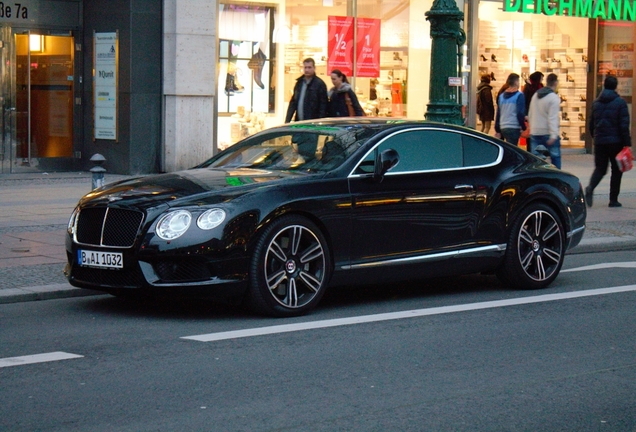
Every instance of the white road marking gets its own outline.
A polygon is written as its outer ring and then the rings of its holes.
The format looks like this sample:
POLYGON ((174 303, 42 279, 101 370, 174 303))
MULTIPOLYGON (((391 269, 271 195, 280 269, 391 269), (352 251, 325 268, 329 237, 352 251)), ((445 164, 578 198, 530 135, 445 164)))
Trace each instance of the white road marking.
POLYGON ((247 329, 198 335, 182 337, 180 338, 203 342, 207 342, 291 332, 349 325, 394 320, 469 311, 520 305, 602 295, 626 292, 636 291, 636 285, 628 285, 626 286, 605 288, 526 297, 467 304, 431 308, 353 317, 282 325, 247 329))
POLYGON ((60 352, 49 352, 51 353, 46 353, 16 357, 0 358, 0 368, 14 366, 38 363, 71 359, 85 357, 83 356, 70 353, 60 352))
POLYGON ((570 272, 582 271, 602 269, 613 268, 636 268, 636 262, 615 262, 613 263, 604 263, 586 266, 569 269, 565 270, 561 270, 561 273, 570 272))

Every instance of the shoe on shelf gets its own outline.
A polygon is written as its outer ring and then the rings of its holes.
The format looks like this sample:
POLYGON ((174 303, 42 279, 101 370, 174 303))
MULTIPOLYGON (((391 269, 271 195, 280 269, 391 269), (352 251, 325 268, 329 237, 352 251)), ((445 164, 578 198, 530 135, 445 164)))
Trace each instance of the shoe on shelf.
POLYGON ((495 54, 491 54, 491 61, 493 62, 497 62, 497 60, 495 54))
POLYGON ((622 207, 622 204, 620 202, 616 201, 610 201, 608 205, 608 207, 622 207))
POLYGON ((568 55, 566 55, 566 61, 569 62, 573 62, 573 59, 568 55))
POLYGON ((495 72, 492 72, 490 73, 491 81, 496 81, 496 79, 494 73, 495 72))
POLYGON ((581 113, 578 114, 578 119, 581 121, 585 121, 585 118, 583 114, 581 113))
POLYGON ((566 132, 562 132, 562 140, 566 141, 569 140, 569 137, 568 137, 566 132))
POLYGON ((568 121, 570 120, 568 116, 567 112, 562 112, 562 120, 564 121, 568 121))
POLYGON ((561 60, 556 58, 553 58, 552 61, 554 63, 561 63, 561 60))
POLYGON ((593 205, 593 191, 589 186, 585 188, 585 201, 587 206, 591 208, 593 205))
POLYGON ((574 82, 574 79, 570 76, 572 75, 567 74, 566 79, 567 82, 574 82))
POLYGON ((487 61, 487 59, 482 53, 480 56, 481 61, 485 61, 483 62, 487 61))
POLYGON ((527 63, 529 60, 527 54, 523 54, 522 57, 522 62, 523 62, 527 63))
POLYGON ((588 62, 588 56, 586 55, 582 55, 582 61, 584 62, 588 62))
POLYGON ((582 94, 580 96, 580 101, 586 101, 586 95, 582 94))
POLYGON ((561 104, 562 103, 567 101, 567 97, 564 95, 559 94, 561 104))

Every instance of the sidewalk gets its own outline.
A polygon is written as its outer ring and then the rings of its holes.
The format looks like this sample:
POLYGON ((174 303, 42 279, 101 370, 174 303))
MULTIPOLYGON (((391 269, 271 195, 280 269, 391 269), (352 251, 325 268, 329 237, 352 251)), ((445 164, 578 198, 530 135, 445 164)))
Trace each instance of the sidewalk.
MULTIPOLYGON (((68 219, 77 201, 91 189, 91 176, 89 172, 67 173, 0 174, 0 303, 6 303, 99 294, 93 291, 75 288, 69 285, 62 272, 66 261, 66 256, 64 244, 68 219)), ((579 253, 636 248, 636 168, 624 174, 619 198, 623 208, 608 208, 609 172, 595 191, 594 207, 588 209, 587 228, 581 244, 569 253, 579 253)), ((568 153, 566 149, 563 156, 563 169, 578 176, 584 186, 588 183, 593 167, 593 155, 568 153)), ((106 183, 129 177, 107 174, 104 179, 106 183)))

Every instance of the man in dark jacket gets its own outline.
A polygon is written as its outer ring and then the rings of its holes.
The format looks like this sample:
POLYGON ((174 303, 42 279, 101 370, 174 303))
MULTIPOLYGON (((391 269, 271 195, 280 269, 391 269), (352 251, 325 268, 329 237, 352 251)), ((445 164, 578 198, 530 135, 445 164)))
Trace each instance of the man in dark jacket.
POLYGON ((315 75, 315 62, 312 58, 308 58, 303 61, 303 76, 299 77, 295 85, 292 97, 290 101, 285 120, 285 124, 293 120, 297 121, 322 118, 326 117, 327 103, 327 88, 325 82, 315 75))
POLYGON ((609 198, 609 207, 621 207, 618 198, 622 175, 615 158, 624 146, 631 146, 629 111, 625 100, 620 97, 616 91, 618 81, 615 76, 606 76, 604 83, 604 89, 592 105, 592 113, 588 122, 588 128, 594 139, 595 169, 591 177, 589 185, 585 189, 586 204, 591 207, 593 203, 593 191, 607 172, 608 161, 611 166, 610 191, 609 198))

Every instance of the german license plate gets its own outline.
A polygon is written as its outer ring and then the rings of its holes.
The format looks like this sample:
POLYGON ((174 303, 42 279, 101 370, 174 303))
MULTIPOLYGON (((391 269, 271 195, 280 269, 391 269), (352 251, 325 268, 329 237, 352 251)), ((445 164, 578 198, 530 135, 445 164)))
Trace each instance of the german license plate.
POLYGON ((82 266, 102 268, 113 269, 123 269, 123 254, 116 252, 104 252, 85 250, 77 250, 78 259, 78 263, 82 266))

